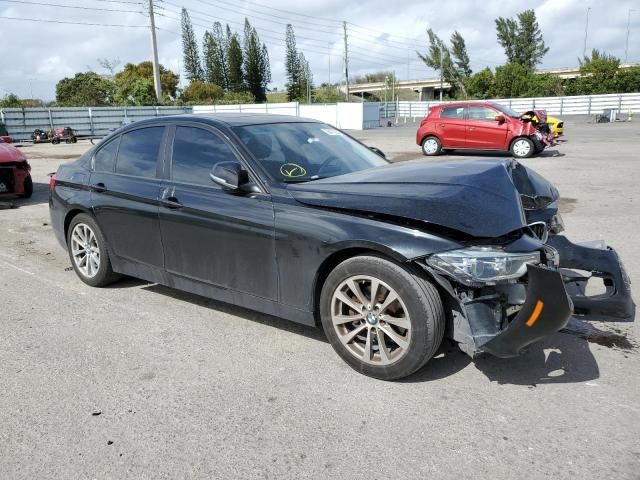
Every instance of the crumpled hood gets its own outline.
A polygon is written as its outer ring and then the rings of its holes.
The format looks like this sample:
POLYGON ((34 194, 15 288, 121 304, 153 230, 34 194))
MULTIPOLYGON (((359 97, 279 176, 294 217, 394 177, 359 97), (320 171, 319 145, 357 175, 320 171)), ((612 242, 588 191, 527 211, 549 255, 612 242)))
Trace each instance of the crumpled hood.
MULTIPOLYGON (((483 159, 442 162, 422 161, 403 162, 315 181, 288 185, 288 192, 299 202, 313 206, 394 216, 430 223, 459 231, 475 237, 499 237, 524 227, 527 223, 520 201, 520 193, 514 184, 512 173, 516 168, 522 173, 517 178, 529 178, 524 174, 528 169, 512 159, 483 159)), ((536 180, 551 185, 541 177, 535 176, 536 180)))

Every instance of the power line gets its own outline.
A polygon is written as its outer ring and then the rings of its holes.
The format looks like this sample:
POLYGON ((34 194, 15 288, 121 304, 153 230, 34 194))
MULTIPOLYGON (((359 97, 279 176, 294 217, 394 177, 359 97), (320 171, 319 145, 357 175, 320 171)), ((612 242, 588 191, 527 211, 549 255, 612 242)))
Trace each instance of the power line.
MULTIPOLYGON (((192 14, 195 19, 201 18, 204 21, 210 21, 209 18, 216 21, 221 21, 242 26, 245 23, 228 19, 185 7, 168 1, 162 1, 162 3, 173 6, 177 8, 184 8, 192 14)), ((385 53, 377 53, 373 55, 389 62, 406 64, 406 59, 385 53)), ((314 47, 323 49, 326 44, 326 40, 321 40, 304 36, 296 35, 296 38, 305 41, 317 43, 321 45, 311 45, 314 47)), ((272 37, 262 32, 271 33, 277 36, 276 41, 284 41, 284 38, 279 37, 283 32, 260 28, 261 37, 275 39, 272 37)), ((181 12, 169 9, 167 7, 156 4, 158 9, 180 16, 181 12)), ((192 20, 193 24, 204 28, 209 29, 209 26, 203 25, 192 20)), ((388 65, 383 63, 373 61, 363 55, 364 59, 380 65, 388 65)), ((174 18, 167 15, 163 15, 169 18, 174 18)), ((305 48, 305 50, 312 51, 311 49, 305 48)), ((163 14, 157 12, 158 16, 163 14)), ((244 17, 250 18, 248 15, 244 17)), ((339 41, 336 39, 336 43, 339 41)), ((178 18, 173 19, 178 20, 178 18)), ((315 53, 320 53, 316 51, 315 53)))
POLYGON ((114 9, 95 7, 76 6, 59 4, 38 2, 34 1, 22 0, 0 0, 0 2, 4 2, 21 4, 28 5, 35 5, 49 7, 64 8, 84 10, 101 11, 105 11, 125 13, 141 13, 140 11, 132 10, 114 9))
MULTIPOLYGON (((238 11, 228 7, 231 6, 236 6, 236 4, 219 0, 195 0, 202 3, 213 6, 244 15, 247 15, 246 11, 238 11), (211 2, 212 2, 218 5, 213 5, 211 2)), ((296 20, 297 23, 301 23, 326 28, 338 28, 338 25, 331 26, 308 21, 304 20, 296 20)), ((261 15, 278 19, 282 19, 284 17, 280 14, 278 15, 252 10, 252 15, 261 15)), ((321 32, 327 32, 326 30, 322 30, 314 29, 321 32)), ((277 22, 273 21, 276 23, 281 23, 277 22)))
POLYGON ((251 3, 254 7, 257 6, 261 8, 279 12, 302 17, 323 21, 336 24, 340 26, 342 22, 340 20, 332 19, 321 17, 305 14, 298 13, 287 10, 277 8, 259 4, 250 0, 245 0, 245 3, 251 3))
MULTIPOLYGON (((369 58, 364 57, 352 57, 379 67, 388 68, 390 64, 373 61, 369 58)), ((264 31, 272 32, 274 31, 266 30, 261 29, 260 34, 261 38, 265 38, 269 40, 280 42, 284 42, 284 38, 263 34, 264 31)), ((322 55, 327 55, 327 53, 325 52, 306 47, 301 50, 322 55)), ((170 16, 156 11, 156 15, 178 21, 181 19, 179 18, 170 16)), ((211 27, 192 20, 192 24, 205 29, 209 29, 211 27)), ((170 13, 176 14, 178 13, 166 9, 165 7, 158 7, 156 4, 156 7, 170 13)), ((332 56, 338 58, 343 58, 343 55, 339 54, 329 54, 332 56)), ((181 35, 179 32, 171 31, 177 35, 181 35)), ((231 23, 237 23, 242 24, 239 22, 228 22, 231 23)), ((162 30, 167 30, 162 28, 156 27, 162 30)), ((279 35, 279 31, 274 33, 279 35)))
MULTIPOLYGON (((260 12, 253 12, 249 13, 231 8, 226 4, 217 0, 210 0, 212 1, 223 4, 222 5, 211 3, 207 0, 198 0, 198 2, 215 8, 246 17, 248 17, 285 26, 289 24, 296 26, 293 22, 284 22, 267 18, 261 18, 260 15, 264 15, 270 17, 274 17, 281 20, 283 16, 278 16, 260 12)), ((306 30, 315 31, 324 34, 335 34, 335 30, 330 30, 320 29, 304 26, 306 27, 300 27, 306 30)), ((181 8, 186 8, 182 5, 177 5, 168 1, 160 0, 160 3, 164 3, 181 8)), ((187 8, 190 11, 204 15, 211 16, 211 15, 192 8, 187 8)), ((328 26, 323 26, 326 28, 332 28, 328 26)))
POLYGON ((44 19, 24 18, 4 16, 0 16, 0 19, 5 19, 9 20, 34 22, 45 23, 67 24, 78 25, 95 26, 114 27, 137 28, 148 28, 147 26, 141 25, 112 24, 96 23, 77 22, 48 19, 44 19))
POLYGON ((134 1, 126 0, 94 0, 92 1, 96 1, 108 3, 129 4, 134 5, 143 5, 141 4, 143 3, 134 1))

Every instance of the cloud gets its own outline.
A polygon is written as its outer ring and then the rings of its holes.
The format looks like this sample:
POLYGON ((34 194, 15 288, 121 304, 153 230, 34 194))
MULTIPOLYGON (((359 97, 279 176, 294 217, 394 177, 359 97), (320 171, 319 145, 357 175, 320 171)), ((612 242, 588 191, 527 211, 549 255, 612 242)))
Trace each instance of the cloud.
MULTIPOLYGON (((356 3, 339 0, 325 0, 314 3, 313 9, 307 8, 306 3, 292 0, 255 0, 239 2, 228 0, 169 0, 158 3, 156 19, 160 61, 168 68, 182 73, 180 26, 177 13, 182 5, 201 14, 191 14, 198 37, 217 19, 240 31, 246 14, 268 47, 272 66, 273 85, 282 88, 285 81, 284 60, 284 32, 286 23, 293 22, 299 46, 309 61, 316 85, 328 80, 330 72, 333 83, 343 76, 343 39, 342 20, 349 21, 350 76, 381 70, 393 70, 401 78, 428 78, 438 75, 423 65, 414 53, 426 49, 426 28, 432 28, 443 38, 448 38, 454 30, 459 30, 466 39, 474 71, 504 63, 503 51, 496 41, 494 19, 499 16, 514 16, 524 8, 520 0, 472 0, 443 3, 439 0, 406 0, 400 3, 383 0, 362 0, 356 3), (282 13, 269 7, 299 14, 282 13)), ((55 97, 55 85, 58 80, 89 68, 106 74, 97 62, 98 58, 119 58, 122 63, 147 61, 151 56, 148 19, 143 13, 144 2, 85 2, 70 0, 68 4, 89 9, 72 9, 0 2, 0 16, 123 25, 129 27, 114 27, 25 22, 0 18, 0 30, 5 41, 3 47, 10 55, 3 55, 3 64, 0 70, 0 96, 12 92, 24 97, 35 96, 50 100, 55 97), (131 11, 127 12, 98 11, 94 8, 131 11)), ((635 6, 632 0, 603 3, 574 0, 539 0, 529 3, 536 11, 549 51, 541 67, 548 68, 576 65, 578 56, 582 54, 586 8, 591 7, 587 49, 598 48, 623 58, 628 10, 635 6)), ((632 15, 629 57, 631 61, 640 61, 640 7, 632 15)))

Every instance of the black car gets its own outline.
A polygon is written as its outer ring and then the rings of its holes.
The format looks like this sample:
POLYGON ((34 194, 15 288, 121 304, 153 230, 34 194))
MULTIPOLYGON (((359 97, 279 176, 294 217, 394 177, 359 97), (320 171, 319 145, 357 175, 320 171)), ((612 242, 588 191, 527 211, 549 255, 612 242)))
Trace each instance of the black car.
POLYGON ((331 126, 310 120, 274 115, 233 114, 212 116, 172 116, 137 122, 115 131, 75 162, 60 166, 51 184, 50 210, 53 227, 81 280, 92 286, 106 286, 124 274, 311 325, 321 324, 335 351, 351 366, 364 374, 383 379, 397 379, 415 372, 433 356, 446 334, 470 355, 486 352, 502 357, 515 356, 526 346, 563 328, 572 314, 630 320, 634 310, 627 277, 614 250, 607 247, 575 245, 559 234, 563 227, 558 211, 558 191, 539 175, 510 158, 447 162, 414 161, 391 164, 378 149, 371 149, 331 126), (592 298, 584 294, 589 277, 576 269, 603 278, 608 292, 592 298))

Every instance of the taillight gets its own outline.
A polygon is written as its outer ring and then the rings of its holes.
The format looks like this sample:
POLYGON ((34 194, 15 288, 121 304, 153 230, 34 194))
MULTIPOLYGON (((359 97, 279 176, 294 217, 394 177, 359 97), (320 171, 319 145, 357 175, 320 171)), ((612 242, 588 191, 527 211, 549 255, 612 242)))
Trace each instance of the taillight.
POLYGON ((52 192, 53 191, 55 187, 56 181, 55 173, 51 173, 53 174, 50 174, 49 191, 50 192, 52 192))

